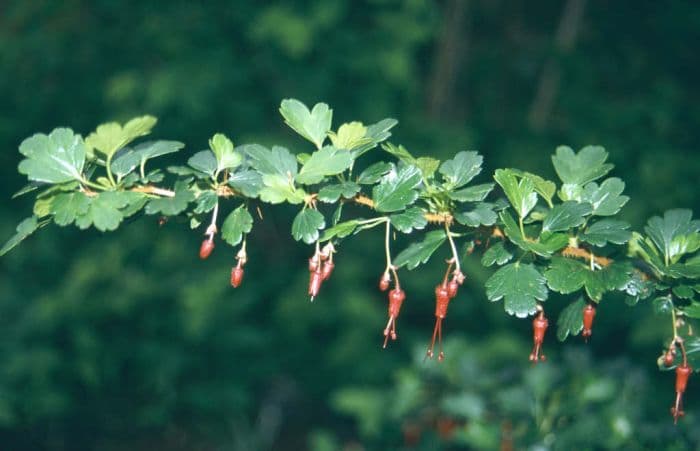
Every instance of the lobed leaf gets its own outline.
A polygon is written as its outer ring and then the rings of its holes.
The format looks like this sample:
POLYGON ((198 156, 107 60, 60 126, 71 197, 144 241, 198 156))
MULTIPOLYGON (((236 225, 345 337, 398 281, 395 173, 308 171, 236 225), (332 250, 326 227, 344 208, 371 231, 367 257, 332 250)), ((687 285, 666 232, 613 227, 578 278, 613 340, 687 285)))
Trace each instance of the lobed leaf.
POLYGON ((507 313, 522 318, 537 313, 537 301, 543 301, 547 299, 548 292, 544 276, 538 271, 534 265, 517 262, 504 266, 494 273, 486 282, 486 295, 491 302, 504 299, 504 308, 507 313))

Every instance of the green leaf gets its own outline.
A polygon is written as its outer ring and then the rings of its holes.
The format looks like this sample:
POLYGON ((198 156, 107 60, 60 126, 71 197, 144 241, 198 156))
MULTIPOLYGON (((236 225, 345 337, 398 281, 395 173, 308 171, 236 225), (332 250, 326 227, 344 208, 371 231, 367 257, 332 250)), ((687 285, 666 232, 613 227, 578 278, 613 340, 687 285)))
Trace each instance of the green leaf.
POLYGON ((150 159, 169 154, 174 153, 185 147, 184 143, 176 141, 162 140, 158 140, 156 141, 147 141, 139 144, 133 147, 134 152, 141 156, 142 163, 150 159))
POLYGON ((666 257, 669 260, 682 255, 682 250, 676 246, 673 246, 675 239, 678 244, 677 238, 690 234, 697 233, 700 229, 700 221, 692 220, 692 211, 685 209, 673 209, 665 212, 663 217, 655 216, 650 219, 645 228, 646 233, 656 246, 666 257))
POLYGON ((551 232, 562 231, 566 231, 571 228, 579 226, 584 223, 586 216, 591 214, 592 208, 590 204, 586 203, 578 203, 574 201, 566 201, 561 204, 555 205, 549 212, 543 222, 542 230, 551 232))
POLYGON ((557 337, 560 341, 564 342, 569 335, 578 335, 583 328, 583 310, 586 304, 582 297, 576 300, 563 309, 558 318, 557 323, 557 337))
POLYGON ((356 146, 353 150, 354 158, 356 158, 375 147, 387 139, 391 136, 389 130, 398 124, 397 120, 390 118, 386 118, 376 123, 367 126, 366 137, 370 139, 368 143, 356 146))
POLYGON ((672 297, 669 295, 663 295, 665 296, 660 296, 652 300, 652 306, 654 313, 662 315, 670 315, 674 307, 673 304, 672 297))
POLYGON ((54 217, 54 222, 60 226, 66 226, 74 222, 76 218, 86 214, 90 204, 89 198, 81 192, 72 192, 70 193, 62 193, 55 196, 51 201, 50 212, 54 217))
POLYGON ((604 162, 608 159, 608 154, 603 147, 597 146, 587 146, 582 149, 576 154, 570 147, 565 146, 561 146, 556 149, 556 153, 552 157, 552 161, 556 172, 564 184, 568 184, 582 186, 599 178, 607 174, 615 166, 604 162))
POLYGON ((446 238, 445 232, 437 230, 426 233, 424 241, 413 243, 404 250, 393 260, 393 264, 397 267, 407 266, 410 271, 419 265, 427 262, 435 251, 445 242, 446 238))
POLYGON ((0 248, 0 256, 4 255, 15 247, 25 239, 37 230, 39 226, 38 219, 35 215, 31 217, 27 218, 20 222, 16 229, 16 233, 0 248))
POLYGON ((495 173, 494 178, 501 187, 508 198, 511 204, 522 219, 527 215, 537 203, 537 194, 534 189, 534 184, 532 180, 528 178, 518 178, 510 169, 498 169, 495 173))
POLYGON ((394 168, 382 178, 380 183, 373 188, 373 198, 375 209, 379 212, 394 212, 402 209, 412 204, 418 198, 418 193, 416 189, 421 183, 421 174, 419 169, 411 165, 403 165, 396 169, 394 168))
POLYGON ((242 163, 243 159, 242 155, 238 152, 234 150, 233 142, 223 134, 217 132, 209 141, 209 146, 216 158, 217 164, 217 172, 237 167, 242 163))
POLYGON ((140 155, 130 148, 125 147, 116 152, 111 164, 111 171, 120 179, 131 172, 140 164, 141 160, 140 155))
POLYGON ((595 246, 601 247, 605 246, 608 242, 615 244, 623 244, 629 241, 632 233, 628 230, 630 225, 623 221, 608 219, 603 219, 588 226, 584 232, 579 237, 582 241, 587 242, 595 246))
POLYGON ((487 249, 484 253, 481 260, 482 265, 489 267, 496 263, 499 267, 512 259, 513 254, 506 249, 503 242, 499 241, 487 249))
POLYGON ((416 158, 412 156, 404 146, 400 145, 397 146, 388 142, 382 145, 382 149, 394 156, 401 161, 409 165, 415 165, 416 158))
POLYGON ((321 241, 327 241, 335 237, 339 238, 343 238, 353 233, 359 224, 359 220, 348 220, 350 221, 341 222, 330 228, 325 230, 320 240, 321 241))
POLYGON ((516 262, 502 267, 489 278, 485 284, 487 297, 491 301, 497 301, 504 298, 504 308, 507 313, 522 318, 537 313, 537 301, 543 301, 547 299, 548 292, 544 277, 533 265, 516 262))
POLYGON ((327 185, 319 190, 318 195, 318 199, 323 202, 330 203, 337 202, 341 196, 347 199, 351 198, 360 191, 360 186, 353 182, 343 182, 339 184, 327 185))
POLYGON ((440 172, 445 179, 447 185, 452 188, 458 188, 467 184, 477 175, 481 172, 481 168, 483 161, 483 157, 474 151, 460 151, 455 155, 453 159, 447 160, 440 166, 440 172))
POLYGON ((391 215, 390 218, 391 224, 398 230, 404 233, 410 233, 414 230, 422 230, 427 226, 427 222, 424 211, 417 207, 413 207, 401 213, 391 215))
POLYGON ((516 245, 522 249, 544 257, 549 257, 553 253, 566 246, 569 240, 568 235, 557 233, 551 234, 549 233, 543 234, 539 241, 533 241, 529 239, 524 239, 521 234, 519 229, 512 216, 506 211, 502 211, 499 216, 504 225, 504 231, 507 237, 516 245))
POLYGON ((279 111, 285 119, 285 123, 302 136, 315 144, 318 149, 322 147, 326 136, 331 127, 332 119, 332 110, 324 103, 317 103, 311 111, 301 102, 295 99, 284 99, 281 103, 279 111))
POLYGON ((81 180, 86 156, 86 151, 81 135, 75 135, 72 130, 65 128, 56 128, 49 135, 41 134, 36 134, 22 142, 19 148, 20 153, 28 158, 21 161, 18 168, 19 172, 26 175, 32 181, 50 183, 62 183, 74 180, 81 180))
POLYGON ((99 151, 107 157, 112 156, 115 152, 128 144, 137 138, 149 134, 157 121, 155 117, 146 115, 132 119, 123 126, 117 122, 113 122, 100 125, 96 130, 87 137, 85 143, 89 149, 95 149, 99 151))
POLYGON ((249 233, 252 229, 253 219, 245 205, 241 205, 231 212, 224 221, 221 232, 222 239, 232 246, 236 246, 241 242, 243 235, 249 233))
POLYGON ((191 180, 192 179, 186 179, 177 181, 174 188, 175 193, 175 197, 164 197, 150 200, 146 206, 145 212, 150 215, 159 214, 170 216, 177 215, 186 210, 189 203, 194 200, 194 193, 190 191, 188 186, 191 180))
POLYGON ((194 212, 196 214, 201 214, 211 212, 218 203, 218 197, 216 192, 212 190, 208 190, 200 193, 196 200, 195 199, 196 205, 194 212))
POLYGON ((460 202, 476 202, 483 201, 493 189, 495 185, 492 183, 488 183, 473 186, 456 191, 448 191, 448 196, 453 200, 460 202))
POLYGON ((229 186, 235 190, 242 193, 245 197, 253 198, 257 196, 264 185, 263 184, 262 177, 256 170, 240 170, 229 175, 229 186))
POLYGON ((473 210, 465 212, 456 212, 454 215, 455 219, 461 224, 471 227, 477 227, 480 225, 484 225, 489 226, 494 224, 498 218, 497 214, 493 210, 493 204, 487 203, 479 203, 473 210))
POLYGON ((284 202, 288 202, 294 204, 298 204, 304 201, 306 194, 304 190, 296 188, 293 183, 288 177, 279 174, 275 175, 266 174, 262 176, 263 187, 259 193, 260 199, 265 202, 276 204, 284 202))
POLYGON ((372 142, 372 137, 366 137, 367 129, 361 122, 351 122, 340 125, 337 134, 331 131, 327 133, 334 147, 339 149, 352 150, 358 147, 364 146, 372 142))
POLYGON ((428 157, 420 157, 415 160, 415 166, 418 167, 422 174, 423 178, 427 179, 431 179, 434 175, 440 165, 440 161, 434 158, 428 157))
POLYGON ((356 183, 363 184, 373 184, 378 182, 383 176, 394 168, 393 164, 385 162, 378 162, 373 164, 364 170, 359 176, 356 183))
POLYGON ((700 303, 698 302, 694 302, 689 305, 682 308, 684 315, 690 318, 696 319, 700 319, 700 303))
POLYGON ((195 169, 212 177, 214 176, 217 171, 217 162, 216 158, 214 154, 211 150, 204 150, 197 153, 188 159, 188 165, 195 169))
POLYGON ((250 159, 250 165, 259 172, 265 175, 281 175, 287 178, 293 178, 297 173, 297 162, 295 156, 289 152, 286 148, 279 146, 273 146, 271 150, 259 144, 249 144, 237 147, 239 151, 247 155, 250 159))
POLYGON ((620 178, 609 178, 602 182, 600 186, 593 181, 585 186, 581 195, 582 200, 590 203, 593 207, 593 215, 602 216, 612 216, 618 213, 621 209, 629 200, 628 196, 621 195, 625 188, 625 184, 620 178))
POLYGON ((322 214, 315 209, 305 208, 298 213, 295 218, 292 225, 292 235, 296 241, 303 241, 308 244, 312 244, 319 239, 319 230, 325 228, 325 220, 322 214))
POLYGON ((613 264, 603 269, 592 271, 588 265, 572 259, 561 257, 554 257, 551 262, 550 267, 544 272, 548 285, 553 290, 563 294, 570 294, 584 287, 589 298, 597 302, 601 300, 606 291, 624 290, 631 277, 631 268, 623 264, 613 264))
POLYGON ((547 204, 551 206, 553 197, 556 191, 556 184, 537 175, 527 172, 523 172, 523 176, 532 180, 534 187, 535 191, 543 197, 547 203, 547 204))
POLYGON ((312 154, 308 161, 303 166, 296 177, 297 182, 303 184, 315 184, 321 182, 324 177, 339 174, 349 168, 353 162, 352 154, 346 151, 338 149, 332 146, 326 146, 312 154))
POLYGON ((694 295, 694 290, 690 286, 686 285, 677 285, 672 288, 672 293, 678 297, 678 298, 683 299, 692 299, 694 295))
POLYGON ((120 210, 128 206, 131 200, 137 197, 131 195, 139 193, 117 192, 103 192, 95 196, 89 198, 89 207, 83 215, 77 217, 75 221, 77 226, 81 229, 86 229, 92 226, 101 231, 113 231, 117 229, 123 220, 124 216, 120 210))

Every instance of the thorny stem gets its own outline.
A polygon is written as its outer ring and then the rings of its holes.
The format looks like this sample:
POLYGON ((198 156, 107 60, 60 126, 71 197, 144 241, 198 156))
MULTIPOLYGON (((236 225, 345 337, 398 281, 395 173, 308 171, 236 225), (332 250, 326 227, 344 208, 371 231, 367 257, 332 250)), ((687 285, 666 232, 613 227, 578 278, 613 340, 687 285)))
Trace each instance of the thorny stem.
POLYGON ((449 226, 446 222, 445 227, 446 235, 450 244, 453 256, 453 260, 456 267, 455 271, 459 274, 461 271, 460 263, 458 253, 454 242, 452 236, 449 226))

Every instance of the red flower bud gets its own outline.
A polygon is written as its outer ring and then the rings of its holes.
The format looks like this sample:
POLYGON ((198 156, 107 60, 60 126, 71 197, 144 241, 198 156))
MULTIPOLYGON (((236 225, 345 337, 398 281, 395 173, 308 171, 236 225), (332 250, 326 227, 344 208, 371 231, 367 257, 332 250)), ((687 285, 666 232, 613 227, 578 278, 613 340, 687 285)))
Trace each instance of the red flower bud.
POLYGON ((450 298, 454 298, 457 294, 459 286, 457 280, 453 279, 449 282, 447 289, 448 289, 448 294, 450 298))
POLYGON ((596 308, 591 304, 587 304, 583 310, 583 327, 582 335, 585 339, 592 335, 592 327, 594 318, 596 314, 596 308))
POLYGON ((323 278, 323 276, 321 272, 317 270, 317 271, 311 273, 310 277, 308 294, 310 295, 312 300, 318 295, 321 285, 323 278))
POLYGON ((381 291, 386 291, 389 287, 389 286, 391 279, 389 274, 388 273, 384 273, 381 278, 379 283, 379 287, 381 291))
POLYGON ((323 281, 329 279, 332 273, 334 268, 334 263, 330 260, 328 260, 324 262, 322 270, 322 275, 323 281))
POLYGON ((242 282, 244 274, 244 270, 241 266, 237 266, 233 268, 232 267, 231 276, 231 285, 235 288, 239 287, 242 282))
POLYGON ((213 239, 214 238, 206 238, 202 243, 200 247, 199 256, 201 260, 207 259, 211 254, 215 246, 213 239))

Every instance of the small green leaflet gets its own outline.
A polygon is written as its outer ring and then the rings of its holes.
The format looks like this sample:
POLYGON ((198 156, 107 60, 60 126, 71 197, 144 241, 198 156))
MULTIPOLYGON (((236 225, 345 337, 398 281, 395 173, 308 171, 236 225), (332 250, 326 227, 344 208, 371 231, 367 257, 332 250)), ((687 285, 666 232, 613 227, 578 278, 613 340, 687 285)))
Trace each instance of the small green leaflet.
POLYGON ((209 141, 210 148, 215 156, 217 163, 217 173, 227 169, 235 168, 241 164, 243 160, 242 154, 234 150, 233 142, 223 134, 217 132, 209 141))
POLYGON ((563 342, 570 335, 578 335, 583 328, 583 310, 586 304, 582 297, 580 297, 563 309, 558 318, 557 323, 557 338, 563 342))
POLYGON ((513 218, 507 211, 502 211, 499 216, 504 225, 504 231, 507 237, 517 246, 524 250, 533 252, 538 255, 545 257, 549 257, 553 253, 563 248, 567 245, 569 240, 567 235, 562 233, 549 233, 543 234, 539 241, 534 241, 523 238, 518 227, 513 218))
POLYGON ((224 221, 221 231, 221 235, 222 239, 232 246, 236 246, 241 242, 243 235, 249 233, 252 229, 253 219, 245 205, 241 205, 231 212, 224 221))
POLYGON ((583 186, 584 185, 606 175, 615 166, 604 162, 608 159, 608 154, 603 147, 597 146, 587 146, 582 149, 576 155, 570 147, 564 146, 559 146, 552 157, 552 161, 557 174, 564 184, 583 186))
POLYGON ((456 191, 449 190, 448 195, 451 199, 460 202, 476 202, 483 201, 493 189, 495 185, 492 183, 488 183, 473 186, 456 191))
POLYGON ((401 161, 409 165, 415 165, 416 158, 411 155, 406 148, 402 145, 397 146, 389 142, 382 145, 382 149, 399 159, 401 161))
POLYGON ((655 314, 664 315, 670 315, 674 307, 673 301, 671 295, 666 295, 660 296, 652 300, 652 307, 655 314))
POLYGON ((37 230, 39 226, 38 219, 36 216, 32 216, 21 221, 16 229, 16 233, 0 248, 0 256, 4 255, 19 244, 30 235, 37 230))
POLYGON ((85 213, 76 217, 75 222, 80 229, 86 229, 93 225, 97 230, 104 231, 113 231, 117 229, 123 220, 124 216, 121 210, 129 205, 132 201, 140 199, 142 195, 138 193, 122 192, 102 192, 96 196, 87 198, 89 201, 89 206, 85 213))
POLYGON ((62 183, 82 179, 82 172, 84 168, 86 155, 86 149, 81 136, 74 134, 72 130, 67 128, 56 128, 49 135, 41 134, 36 134, 20 143, 19 152, 27 158, 20 162, 18 169, 20 173, 27 175, 28 179, 32 181, 50 183, 62 183))
POLYGON ((514 172, 508 169, 498 169, 495 173, 494 178, 504 191, 510 202, 520 217, 524 219, 537 203, 537 194, 534 189, 534 184, 532 180, 528 178, 520 178, 519 181, 514 172))
POLYGON ((428 157, 419 157, 414 162, 415 166, 419 168, 424 179, 432 179, 435 173, 438 169, 440 165, 440 161, 434 158, 428 157))
POLYGON ((142 163, 150 159, 169 154, 174 153, 184 148, 184 143, 176 141, 166 140, 158 140, 156 141, 147 141, 139 144, 133 147, 134 152, 141 156, 142 163))
POLYGON ((477 227, 480 225, 484 225, 489 226, 495 224, 498 217, 496 213, 493 210, 494 205, 489 203, 481 203, 476 205, 476 206, 473 210, 465 212, 456 212, 454 216, 458 223, 471 227, 477 227))
POLYGON ((128 174, 136 168, 140 164, 141 160, 140 155, 136 153, 132 148, 124 147, 115 153, 114 158, 111 164, 111 171, 120 179, 128 174))
POLYGON ((440 165, 440 172, 443 176, 447 185, 451 188, 458 188, 463 186, 470 182, 473 178, 481 172, 481 168, 483 161, 483 157, 474 151, 460 151, 455 155, 453 159, 447 160, 440 165))
POLYGON ((76 218, 86 214, 90 204, 90 200, 86 195, 81 192, 72 192, 68 193, 61 193, 55 196, 51 202, 50 211, 54 218, 54 222, 60 226, 66 226, 74 222, 76 218))
POLYGON ((262 201, 274 204, 282 203, 286 201, 292 204, 298 204, 304 201, 306 194, 304 190, 295 187, 292 181, 286 176, 279 174, 266 174, 262 176, 263 186, 258 195, 262 201))
POLYGON ((399 123, 397 120, 390 118, 386 118, 376 123, 368 126, 365 137, 371 139, 368 143, 356 146, 357 147, 352 150, 354 158, 356 158, 375 147, 380 143, 388 139, 392 134, 388 131, 399 123))
POLYGON ((360 122, 351 122, 340 125, 337 134, 331 131, 327 133, 334 147, 339 149, 350 150, 366 145, 372 142, 372 138, 366 136, 367 128, 360 122))
POLYGON ((315 184, 321 182, 325 177, 342 173, 352 165, 353 161, 352 154, 344 150, 338 149, 332 146, 326 146, 321 149, 311 154, 311 156, 302 167, 296 177, 297 182, 303 184, 315 184))
POLYGON ((591 271, 588 265, 568 258, 560 257, 553 257, 550 266, 544 273, 550 288, 562 294, 572 293, 584 287, 589 298, 597 302, 601 301, 605 292, 615 290, 623 290, 629 282, 631 275, 631 268, 624 264, 614 264, 599 270, 591 271))
POLYGON ((410 271, 419 265, 428 261, 432 255, 446 240, 446 236, 444 231, 437 230, 426 233, 424 240, 420 242, 413 243, 403 251, 393 260, 393 264, 398 267, 406 266, 410 271))
POLYGON ((375 209, 379 212, 394 212, 402 209, 412 204, 418 198, 418 193, 416 189, 421 183, 421 174, 419 169, 414 166, 404 164, 397 169, 393 169, 382 178, 380 183, 373 188, 373 198, 375 209))
POLYGON ((155 117, 146 115, 132 119, 123 126, 116 122, 107 123, 101 125, 87 137, 85 143, 90 150, 95 149, 99 151, 105 156, 110 157, 117 151, 139 137, 149 134, 157 121, 155 117))
POLYGON ((673 246, 674 241, 683 236, 696 233, 700 230, 700 221, 692 220, 692 211, 687 209, 673 209, 665 212, 663 217, 655 216, 650 219, 645 228, 646 233, 656 246, 669 260, 681 255, 678 248, 673 246))
POLYGON ((591 214, 592 208, 590 204, 586 203, 580 203, 573 201, 566 201, 561 204, 555 205, 549 212, 543 222, 542 231, 556 232, 559 231, 566 231, 573 227, 577 227, 584 223, 586 216, 591 214))
POLYGON ((318 193, 318 199, 323 202, 330 203, 336 203, 341 196, 347 199, 351 198, 360 191, 360 186, 353 182, 345 182, 337 184, 328 185, 320 189, 318 193))
POLYGON ((298 213, 295 218, 292 225, 292 235, 296 241, 303 241, 308 244, 311 244, 315 242, 319 239, 319 230, 325 228, 325 220, 322 214, 315 209, 305 208, 298 213))
POLYGON ((250 144, 239 146, 238 150, 249 157, 251 166, 264 175, 281 175, 287 178, 293 178, 297 173, 297 162, 295 156, 289 152, 289 150, 280 146, 274 146, 270 149, 258 144, 250 144))
POLYGON ((504 298, 504 308, 507 313, 520 318, 524 318, 537 312, 537 301, 546 301, 548 293, 545 277, 539 272, 534 265, 515 262, 502 267, 489 278, 485 284, 487 297, 491 301, 497 301, 504 298))
POLYGON ((593 207, 593 215, 602 216, 612 216, 618 213, 628 201, 629 197, 621 194, 624 190, 625 184, 620 178, 609 178, 602 182, 600 186, 594 182, 587 184, 580 195, 582 200, 590 203, 593 207))
POLYGON ((255 198, 259 193, 263 186, 262 176, 255 170, 240 170, 229 175, 229 186, 235 190, 240 192, 245 196, 251 198, 255 198))
POLYGON ((341 222, 330 228, 325 230, 320 240, 321 241, 327 241, 333 238, 343 238, 353 233, 359 224, 359 220, 348 220, 350 221, 341 222))
POLYGON ((686 285, 677 285, 672 287, 672 291, 674 295, 681 299, 692 299, 694 295, 694 290, 690 286, 686 285))
POLYGON ((313 107, 311 111, 301 102, 295 99, 283 99, 279 110, 285 120, 285 123, 296 132, 316 145, 317 149, 321 149, 324 140, 331 127, 332 119, 332 111, 326 103, 318 103, 313 107))
POLYGON ((615 244, 623 244, 629 241, 632 235, 629 229, 630 225, 626 222, 612 219, 604 219, 594 223, 587 227, 585 231, 578 237, 583 241, 599 247, 603 247, 609 242, 615 244))
POLYGON ((159 214, 170 216, 176 215, 186 210, 189 203, 194 200, 194 193, 187 188, 191 180, 192 179, 186 179, 177 181, 174 188, 175 193, 175 197, 164 197, 150 200, 146 206, 145 211, 148 215, 159 214))
POLYGON ((495 264, 500 266, 506 263, 511 260, 513 256, 512 253, 507 250, 503 242, 499 241, 487 249, 483 255, 481 261, 482 265, 489 267, 495 264))
POLYGON ((216 192, 212 190, 208 190, 200 193, 196 200, 195 199, 196 205, 194 212, 196 214, 200 214, 207 213, 213 209, 217 205, 218 201, 218 197, 216 192))
POLYGON ((363 184, 374 184, 378 182, 383 176, 394 168, 394 165, 391 163, 383 162, 379 162, 373 164, 364 170, 359 176, 356 183, 363 184))
POLYGON ((401 213, 391 215, 390 218, 391 224, 398 230, 404 233, 409 233, 413 230, 422 230, 428 225, 423 210, 417 207, 413 207, 401 213))
POLYGON ((196 170, 208 175, 212 177, 216 174, 217 170, 217 162, 216 158, 214 154, 211 150, 204 150, 197 153, 188 159, 188 165, 196 170))

